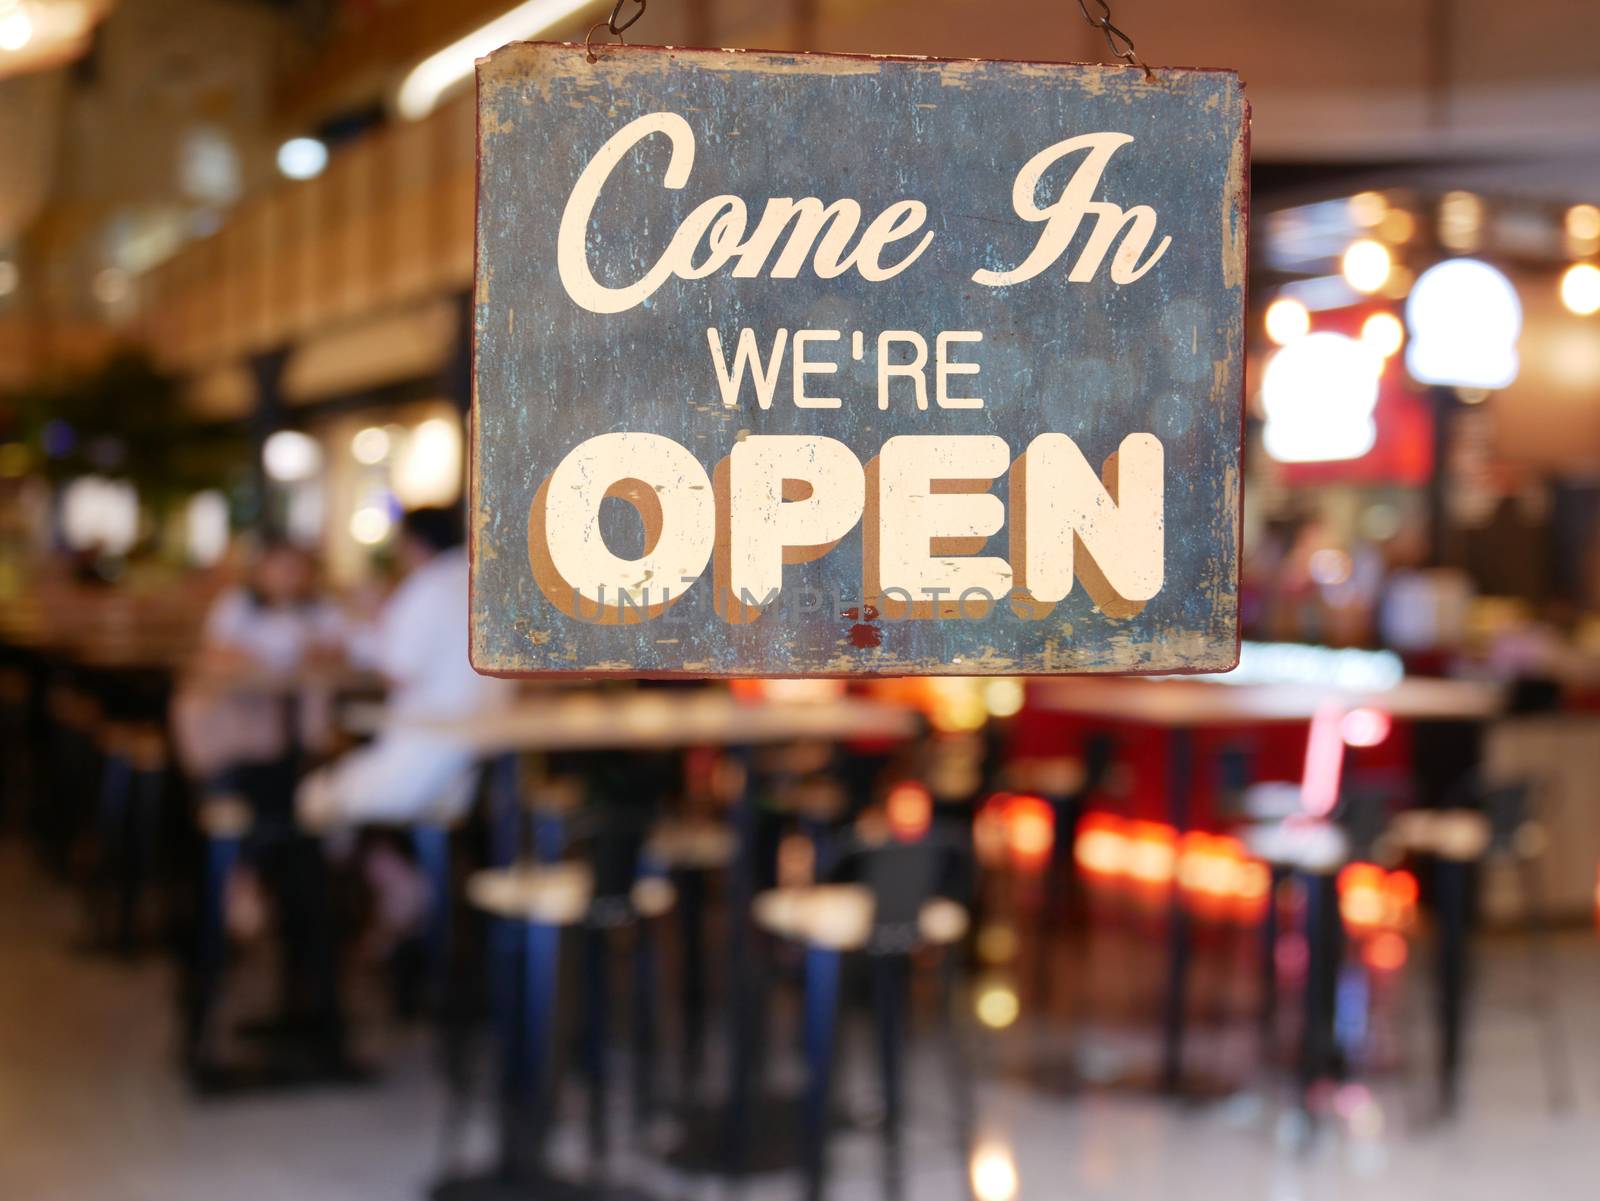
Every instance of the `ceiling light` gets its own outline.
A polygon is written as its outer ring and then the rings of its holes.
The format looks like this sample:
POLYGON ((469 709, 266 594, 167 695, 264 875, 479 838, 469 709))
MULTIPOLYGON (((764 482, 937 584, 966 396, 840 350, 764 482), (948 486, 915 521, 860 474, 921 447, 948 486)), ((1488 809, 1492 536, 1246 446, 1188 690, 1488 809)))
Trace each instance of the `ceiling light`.
POLYGON ((1263 318, 1267 338, 1279 345, 1285 345, 1308 333, 1310 328, 1310 314, 1305 304, 1293 298, 1281 297, 1270 303, 1263 318))
POLYGON ((1592 241, 1600 238, 1600 207, 1590 204, 1578 204, 1570 207, 1565 214, 1565 229, 1568 237, 1580 241, 1592 241))
POLYGON ((385 509, 376 505, 368 505, 357 509, 350 518, 349 529, 352 539, 365 546, 374 546, 384 541, 390 533, 392 526, 392 519, 385 509))
POLYGON ((1373 191, 1365 191, 1351 196, 1347 202, 1347 212, 1352 223, 1358 226, 1369 227, 1379 225, 1389 208, 1384 194, 1373 191))
POLYGON ((1438 236, 1441 243, 1449 249, 1460 252, 1468 252, 1477 249, 1484 216, 1483 201, 1471 192, 1455 191, 1446 194, 1440 201, 1438 216, 1438 236))
POLYGON ((1514 286, 1499 270, 1477 259, 1454 258, 1435 264, 1419 277, 1406 304, 1406 320, 1410 337, 1406 353, 1407 369, 1421 383, 1484 389, 1505 388, 1518 374, 1517 341, 1521 331, 1522 311, 1514 286))
POLYGON ((1279 462, 1311 462, 1356 459, 1368 453, 1376 441, 1374 417, 1382 361, 1368 346, 1344 335, 1325 331, 1306 335, 1277 351, 1267 364, 1263 375, 1262 402, 1268 418, 1263 434, 1266 453, 1279 462))
POLYGON ((352 455, 361 464, 371 466, 382 462, 389 455, 391 448, 391 440, 388 432, 383 427, 373 426, 361 429, 352 437, 351 447, 352 455))
POLYGON ((268 477, 281 482, 292 482, 309 479, 321 468, 322 456, 320 444, 308 434, 294 430, 280 430, 270 435, 263 444, 263 467, 268 477))
POLYGON ((327 146, 318 139, 310 137, 295 137, 283 143, 277 153, 277 165, 282 175, 295 180, 306 180, 320 175, 328 163, 329 154, 327 146))
POLYGON ((1578 316, 1588 316, 1600 311, 1600 270, 1593 263, 1575 263, 1563 274, 1560 285, 1560 295, 1563 303, 1568 310, 1578 316))
POLYGON ((404 118, 414 120, 428 115, 448 89, 471 74, 478 59, 511 42, 529 39, 590 6, 593 0, 526 0, 522 4, 425 59, 406 76, 397 95, 397 108, 404 118))
POLYGON ((0 51, 17 52, 28 46, 34 35, 34 24, 26 7, 21 4, 16 4, 0 15, 0 51))
POLYGON ((1390 252, 1383 244, 1371 239, 1362 239, 1352 243, 1344 253, 1341 265, 1344 278, 1358 292, 1370 294, 1379 290, 1388 278, 1392 262, 1390 252))
POLYGON ((1384 311, 1378 311, 1366 318, 1361 328, 1360 341, 1385 360, 1401 348, 1404 340, 1404 326, 1394 314, 1384 311))

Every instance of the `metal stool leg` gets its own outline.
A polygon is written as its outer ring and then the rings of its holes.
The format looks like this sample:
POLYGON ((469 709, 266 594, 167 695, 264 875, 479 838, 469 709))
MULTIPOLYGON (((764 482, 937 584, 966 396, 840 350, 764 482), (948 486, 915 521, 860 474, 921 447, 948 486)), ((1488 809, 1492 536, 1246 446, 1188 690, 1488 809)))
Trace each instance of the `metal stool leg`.
POLYGON ((203 1066, 211 1054, 212 1020, 226 959, 226 888, 239 856, 241 841, 237 836, 211 836, 207 840, 190 1006, 187 1051, 191 1065, 203 1066))
POLYGON ((883 1139, 883 1165, 884 1195, 888 1201, 898 1201, 903 1193, 903 1123, 904 1049, 909 961, 906 956, 885 953, 874 960, 874 992, 884 1110, 883 1139))
POLYGON ((965 1170, 971 1159, 976 1127, 973 1082, 958 984, 959 957, 948 947, 940 965, 941 1005, 946 1068, 954 1121, 953 1133, 963 1182, 963 1193, 970 1198, 972 1194, 970 1174, 965 1170))
POLYGON ((91 942, 103 945, 118 945, 123 931, 123 915, 130 848, 129 813, 133 788, 133 771, 131 761, 123 753, 113 752, 105 755, 95 816, 95 835, 97 842, 96 884, 91 893, 91 942), (115 918, 109 911, 113 906, 114 897, 115 918))
POLYGON ((520 937, 522 958, 512 1044, 506 1051, 506 1075, 502 1117, 501 1173, 510 1180, 531 1181, 541 1173, 549 1112, 556 1081, 552 1048, 559 967, 560 927, 538 923, 506 921, 520 937))
POLYGON ((685 1101, 693 1096, 700 1081, 704 1066, 707 1013, 707 994, 704 914, 705 872, 697 869, 686 869, 673 874, 679 900, 679 918, 682 956, 681 1001, 683 1015, 682 1092, 685 1101))
POLYGON ((1466 997, 1469 981, 1469 945, 1471 916, 1473 864, 1440 856, 1435 862, 1436 901, 1438 906, 1439 932, 1437 971, 1437 997, 1439 1032, 1439 1097, 1442 1113, 1452 1115, 1458 1103, 1466 997))
POLYGON ((825 1167, 831 1083, 837 1028, 842 955, 837 950, 811 946, 806 952, 805 975, 805 1043, 808 1072, 804 1117, 804 1196, 807 1201, 821 1201, 825 1190, 825 1167))
POLYGON ((424 936, 428 981, 432 1003, 439 1004, 448 974, 451 930, 453 917, 452 908, 450 833, 446 827, 435 825, 422 825, 412 828, 412 843, 419 867, 428 881, 432 895, 427 926, 424 936))
POLYGON ((165 772, 161 767, 143 767, 133 773, 131 783, 132 808, 129 817, 119 894, 117 941, 123 950, 132 950, 137 940, 139 911, 148 885, 154 877, 162 819, 161 806, 165 772))
POLYGON ((584 992, 586 1005, 584 1041, 584 1056, 589 1085, 588 1131, 592 1161, 596 1164, 604 1164, 610 1151, 608 1046, 610 995, 606 935, 603 929, 591 926, 584 932, 584 992))
POLYGON ((633 1012, 633 1110, 636 1129, 641 1129, 654 1113, 657 1036, 656 1012, 659 1001, 659 976, 654 927, 648 919, 640 918, 635 925, 633 1012))

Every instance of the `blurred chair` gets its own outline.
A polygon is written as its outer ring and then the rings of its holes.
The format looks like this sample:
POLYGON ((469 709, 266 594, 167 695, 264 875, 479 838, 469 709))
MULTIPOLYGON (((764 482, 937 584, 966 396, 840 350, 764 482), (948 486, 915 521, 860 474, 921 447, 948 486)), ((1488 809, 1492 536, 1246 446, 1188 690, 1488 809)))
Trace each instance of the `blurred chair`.
POLYGON ((1103 786, 1116 760, 1117 743, 1110 732, 1098 731, 1086 736, 1082 757, 1062 756, 1019 760, 1009 765, 1003 777, 1009 789, 1040 795, 1050 806, 1054 815, 1054 836, 1045 873, 1045 893, 1035 948, 1034 983, 1042 1009, 1050 1006, 1052 974, 1050 968, 1059 931, 1072 927, 1080 912, 1080 884, 1075 873, 1073 859, 1079 824, 1090 801, 1103 786))
POLYGON ((365 1083, 372 1073, 349 1058, 346 1023, 339 987, 339 949, 344 926, 322 841, 297 827, 293 811, 295 773, 292 761, 236 765, 202 800, 195 818, 205 845, 199 905, 185 993, 186 1058, 192 1084, 202 1093, 211 1094, 321 1082, 365 1083), (221 1055, 214 1018, 227 968, 227 898, 230 878, 241 861, 249 861, 273 899, 282 950, 276 1013, 240 1025, 241 1032, 264 1044, 266 1054, 260 1063, 226 1062, 221 1055))
POLYGON ((95 822, 96 866, 90 891, 91 939, 93 945, 130 954, 138 944, 141 912, 156 880, 164 816, 163 806, 170 760, 165 733, 159 724, 143 721, 106 721, 99 726, 97 739, 101 776, 95 822))
POLYGON ((804 1196, 819 1201, 826 1191, 826 1151, 843 966, 847 955, 864 955, 872 974, 872 1011, 877 1032, 881 1089, 885 1112, 882 1134, 885 1196, 895 1200, 904 1193, 903 1143, 905 1046, 913 955, 927 948, 944 948, 944 1025, 942 1034, 956 1119, 956 1145, 964 1167, 972 1137, 972 1084, 957 1023, 953 977, 957 959, 949 950, 965 936, 969 922, 967 907, 938 894, 950 872, 949 849, 931 840, 913 843, 892 842, 855 851, 841 863, 841 872, 858 882, 771 890, 756 897, 753 917, 761 929, 804 948, 804 1045, 808 1076, 804 1105, 804 1196))
POLYGON ((1395 849, 1431 860, 1438 940, 1436 982, 1439 1102, 1446 1115, 1458 1107, 1467 1005, 1471 990, 1471 940, 1476 921, 1477 878, 1484 865, 1497 860, 1514 866, 1519 880, 1523 913, 1530 934, 1531 972, 1536 990, 1531 1002, 1541 1025, 1545 1076, 1551 1108, 1558 1111, 1570 1107, 1576 1092, 1559 1005, 1559 985, 1549 942, 1551 923, 1545 904, 1539 864, 1547 836, 1533 813, 1533 788, 1527 780, 1491 784, 1474 774, 1457 787, 1448 807, 1415 810, 1399 815, 1386 834, 1395 849))
POLYGON ((708 1014, 709 981, 706 954, 707 933, 706 924, 708 892, 714 877, 727 871, 737 852, 737 839, 730 825, 710 817, 666 820, 655 825, 645 846, 645 860, 663 870, 676 891, 680 933, 682 1030, 681 1095, 686 1102, 693 1096, 703 1074, 708 1014))
POLYGON ((635 1117, 643 1120, 651 1105, 655 1047, 654 1020, 658 1001, 654 922, 673 908, 674 891, 665 878, 638 875, 639 832, 591 827, 583 838, 585 857, 556 863, 527 863, 475 873, 466 884, 469 903, 517 932, 515 998, 509 1023, 503 1031, 499 1162, 489 1177, 446 1177, 430 1193, 440 1201, 503 1195, 556 1196, 588 1188, 554 1180, 545 1173, 544 1150, 555 1110, 561 1071, 556 1039, 562 940, 569 931, 581 935, 582 1052, 589 1087, 588 1124, 592 1172, 604 1197, 627 1196, 629 1191, 604 1183, 609 1147, 610 944, 616 932, 632 931, 635 1117))

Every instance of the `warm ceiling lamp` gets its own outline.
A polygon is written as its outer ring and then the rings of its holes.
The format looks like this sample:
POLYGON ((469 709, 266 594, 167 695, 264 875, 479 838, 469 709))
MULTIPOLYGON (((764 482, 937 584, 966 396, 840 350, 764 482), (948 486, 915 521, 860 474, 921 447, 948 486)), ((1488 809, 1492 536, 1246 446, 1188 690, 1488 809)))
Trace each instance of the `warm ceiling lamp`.
POLYGON ((405 119, 416 120, 429 114, 446 91, 473 72, 476 60, 511 42, 530 39, 586 9, 594 6, 594 0, 527 0, 519 5, 422 61, 404 78, 397 96, 397 108, 405 119))
POLYGON ((1387 247, 1380 242, 1370 239, 1361 239, 1352 243, 1345 252, 1341 262, 1342 274, 1351 287, 1359 292, 1367 294, 1376 292, 1382 287, 1389 276, 1392 264, 1392 257, 1387 247))
POLYGON ((0 0, 0 78, 57 67, 80 57, 88 50, 91 31, 110 9, 113 0, 0 0))
POLYGON ((1560 285, 1560 295, 1563 303, 1568 310, 1577 316, 1590 316, 1600 311, 1600 268, 1591 263, 1581 262, 1573 265, 1563 274, 1560 285))
POLYGON ((1276 344, 1285 345, 1307 334, 1310 329, 1311 321, 1309 312, 1303 303, 1291 297, 1279 297, 1271 302, 1266 309, 1264 320, 1265 331, 1269 339, 1276 344))

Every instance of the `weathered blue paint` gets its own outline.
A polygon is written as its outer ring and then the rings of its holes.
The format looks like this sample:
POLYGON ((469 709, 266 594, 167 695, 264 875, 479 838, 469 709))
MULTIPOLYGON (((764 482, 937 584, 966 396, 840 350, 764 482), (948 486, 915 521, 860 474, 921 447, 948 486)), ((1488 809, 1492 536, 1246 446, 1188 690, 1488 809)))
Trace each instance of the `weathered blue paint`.
MULTIPOLYGON (((1052 65, 611 48, 591 65, 579 47, 513 45, 481 63, 473 478, 472 661, 482 671, 721 675, 1128 672, 1227 669, 1236 659, 1248 108, 1232 72, 1052 65), (1023 621, 1002 605, 986 620, 885 620, 862 602, 861 527, 816 561, 784 568, 785 599, 807 590, 823 600, 808 612, 793 602, 742 626, 714 614, 710 568, 665 617, 632 625, 592 625, 557 610, 534 582, 528 550, 529 510, 542 481, 579 442, 608 430, 662 433, 688 448, 710 472, 743 433, 818 433, 844 440, 865 464, 892 434, 999 434, 1017 455, 1041 431, 1066 432, 1096 465, 1130 432, 1152 432, 1166 447, 1165 578, 1161 591, 1130 619, 1102 614, 1079 586, 1043 620, 1023 621), (659 136, 643 141, 620 165, 603 191, 589 234, 598 276, 612 287, 640 278, 692 207, 721 192, 743 197, 754 220, 767 196, 855 197, 868 219, 896 199, 924 200, 935 239, 913 269, 871 285, 852 272, 827 281, 804 268, 796 279, 670 279, 643 305, 606 317, 573 304, 556 273, 556 231, 575 180, 601 144, 634 117, 665 109, 684 115, 698 139, 692 177, 681 191, 661 188, 668 148, 659 136), (1037 279, 998 289, 972 283, 974 269, 1015 266, 1040 233, 1012 213, 1011 185, 1021 164, 1055 141, 1099 129, 1130 133, 1135 140, 1113 159, 1097 197, 1155 207, 1172 245, 1147 276, 1131 284, 1065 282, 1075 249, 1037 279), (875 368, 848 355, 849 331, 912 330, 981 330, 982 410, 877 409, 875 368), (813 391, 844 397, 840 410, 796 410, 785 367, 772 408, 722 406, 706 349, 708 325, 731 347, 744 326, 767 341, 779 327, 846 330, 838 375, 815 377, 813 391)), ((607 538, 617 554, 640 554, 638 523, 617 522, 607 538)), ((1004 529, 988 553, 1006 554, 1004 529)))

